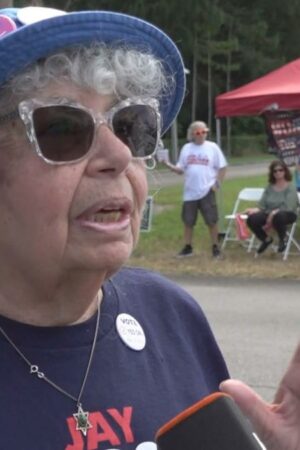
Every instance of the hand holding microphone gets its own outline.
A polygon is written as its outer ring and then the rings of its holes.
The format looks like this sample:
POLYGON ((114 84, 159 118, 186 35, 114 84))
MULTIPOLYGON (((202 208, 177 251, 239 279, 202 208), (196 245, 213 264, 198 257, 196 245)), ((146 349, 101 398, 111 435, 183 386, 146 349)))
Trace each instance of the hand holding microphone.
POLYGON ((210 395, 188 408, 172 419, 162 427, 158 431, 156 435, 158 450, 259 450, 266 449, 253 432, 250 424, 233 400, 229 395, 218 392, 210 395))

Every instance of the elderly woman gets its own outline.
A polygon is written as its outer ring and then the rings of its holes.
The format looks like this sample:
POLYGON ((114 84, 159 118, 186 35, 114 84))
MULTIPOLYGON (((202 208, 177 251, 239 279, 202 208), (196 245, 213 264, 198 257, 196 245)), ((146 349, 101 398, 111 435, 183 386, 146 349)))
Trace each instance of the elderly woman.
MULTIPOLYGON (((121 14, 96 11, 65 14, 61 11, 41 8, 4 9, 0 13, 0 72, 1 94, 0 100, 1 186, 0 253, 1 257, 0 310, 1 386, 0 395, 2 432, 0 436, 0 449, 14 450, 155 449, 155 432, 166 421, 197 400, 217 390, 220 382, 228 377, 226 366, 205 318, 198 305, 182 290, 162 277, 141 269, 123 268, 137 242, 142 211, 147 193, 145 160, 153 157, 161 133, 169 127, 181 105, 184 92, 184 70, 180 54, 173 43, 161 30, 139 19, 121 14)), ((232 386, 224 384, 224 390, 232 390, 232 386)), ((278 416, 270 413, 270 421, 278 416)))

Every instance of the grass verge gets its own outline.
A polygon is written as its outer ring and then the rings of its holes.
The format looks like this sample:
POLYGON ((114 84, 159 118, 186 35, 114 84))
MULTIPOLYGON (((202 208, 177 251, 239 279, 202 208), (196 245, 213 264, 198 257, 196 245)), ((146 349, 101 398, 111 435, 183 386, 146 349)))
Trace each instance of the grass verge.
MULTIPOLYGON (((130 260, 130 264, 150 269, 174 276, 179 275, 198 276, 202 275, 219 276, 231 276, 274 279, 278 278, 295 279, 300 279, 300 254, 291 254, 287 261, 283 261, 281 256, 271 249, 258 258, 254 258, 254 253, 249 254, 240 242, 228 244, 224 252, 224 260, 213 260, 211 256, 210 240, 207 229, 200 215, 194 233, 194 256, 181 259, 176 258, 176 254, 181 248, 183 243, 182 238, 183 229, 180 217, 181 209, 182 185, 177 185, 160 189, 154 197, 155 206, 151 232, 142 233, 139 243, 130 260)), ((238 193, 244 187, 263 187, 267 181, 265 176, 232 179, 224 181, 220 202, 222 206, 221 216, 231 212, 238 193)), ((226 222, 220 219, 221 231, 225 230, 226 222)), ((300 231, 298 227, 296 238, 300 241, 300 231)), ((249 206, 246 203, 243 207, 249 206)))

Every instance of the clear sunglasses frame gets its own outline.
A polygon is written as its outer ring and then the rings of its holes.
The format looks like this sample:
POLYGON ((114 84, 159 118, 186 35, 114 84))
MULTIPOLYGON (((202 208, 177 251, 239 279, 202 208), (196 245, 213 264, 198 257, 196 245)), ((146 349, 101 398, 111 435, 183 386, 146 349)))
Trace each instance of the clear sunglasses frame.
MULTIPOLYGON (((95 139, 96 131, 100 125, 106 125, 113 131, 112 121, 115 114, 124 108, 135 105, 142 105, 149 106, 155 111, 157 123, 157 133, 156 140, 153 151, 150 155, 140 157, 138 156, 133 156, 133 159, 140 160, 147 160, 152 159, 156 152, 160 142, 161 136, 161 117, 159 109, 159 103, 157 99, 151 98, 132 97, 121 101, 115 105, 109 110, 103 113, 96 114, 93 110, 85 107, 79 103, 71 101, 70 99, 59 97, 60 98, 31 99, 25 100, 19 103, 18 109, 18 113, 25 126, 27 136, 38 156, 44 160, 47 164, 55 165, 74 164, 81 161, 87 157, 93 147, 95 139), (69 161, 54 161, 47 158, 43 154, 40 149, 34 128, 33 115, 35 109, 48 106, 67 106, 82 110, 91 116, 94 124, 93 137, 90 148, 82 157, 69 161)), ((14 111, 3 118, 7 117, 10 118, 17 115, 14 111)), ((3 120, 0 117, 0 122, 3 120)))

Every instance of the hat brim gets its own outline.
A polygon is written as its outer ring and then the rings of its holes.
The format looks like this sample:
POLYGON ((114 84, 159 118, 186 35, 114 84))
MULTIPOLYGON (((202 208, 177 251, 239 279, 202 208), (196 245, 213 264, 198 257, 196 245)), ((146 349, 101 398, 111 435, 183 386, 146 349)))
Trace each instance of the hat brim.
POLYGON ((136 48, 150 52, 162 62, 167 75, 172 75, 175 80, 175 88, 163 96, 161 104, 162 122, 162 132, 166 131, 174 120, 179 111, 183 101, 185 90, 185 77, 183 61, 177 47, 167 35, 155 26, 143 20, 121 13, 101 11, 86 11, 70 13, 60 16, 40 21, 30 25, 26 25, 3 37, 0 42, 0 85, 32 63, 60 49, 79 44, 87 44, 99 41, 111 44, 114 43, 136 48))

